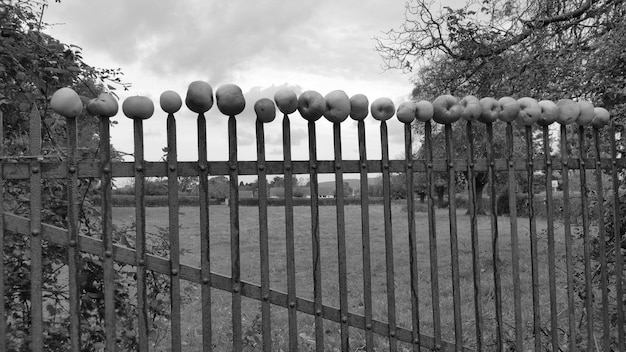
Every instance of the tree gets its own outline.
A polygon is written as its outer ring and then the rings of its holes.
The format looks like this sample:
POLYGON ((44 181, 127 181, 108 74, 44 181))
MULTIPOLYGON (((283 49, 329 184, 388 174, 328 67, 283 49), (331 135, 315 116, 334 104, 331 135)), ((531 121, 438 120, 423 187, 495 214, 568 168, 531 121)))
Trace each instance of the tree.
POLYGON ((218 199, 219 201, 223 201, 229 197, 230 188, 229 179, 224 176, 218 176, 209 179, 209 196, 212 198, 218 199))
MULTIPOLYGON (((531 96, 538 99, 585 98, 597 105, 605 105, 616 116, 625 111, 624 76, 626 65, 620 57, 626 29, 624 1, 574 1, 558 0, 525 2, 496 0, 468 1, 459 8, 444 7, 440 13, 433 12, 433 3, 422 0, 411 0, 407 3, 405 21, 401 27, 388 31, 385 36, 377 39, 377 49, 383 59, 386 68, 415 72, 413 97, 430 100, 441 94, 488 96, 531 96), (615 73, 608 78, 607 71, 615 73)), ((466 140, 463 123, 456 123, 454 127, 455 157, 466 158, 466 140)), ((484 132, 477 128, 477 158, 485 158, 484 132)), ((488 180, 485 174, 479 172, 476 176, 476 188, 479 197, 488 180)), ((504 131, 495 124, 494 129, 496 144, 504 145, 504 131)), ((516 131, 516 145, 523 145, 520 131, 516 131)), ((434 133, 435 142, 440 131, 434 133)))
POLYGON ((621 57, 624 44, 626 6, 624 0, 564 0, 530 1, 497 0, 469 1, 459 8, 444 7, 440 13, 433 12, 434 3, 423 0, 411 0, 407 3, 404 23, 397 29, 388 30, 385 36, 377 38, 377 50, 383 58, 385 68, 416 72, 415 82, 418 88, 448 88, 441 92, 456 94, 474 94, 480 96, 526 95, 538 98, 584 97, 599 105, 621 110, 626 96, 624 90, 626 65, 621 57))
MULTIPOLYGON (((5 155, 19 161, 22 156, 28 155, 30 111, 35 107, 42 117, 42 155, 49 159, 64 160, 67 155, 67 134, 65 118, 52 112, 48 105, 52 93, 61 87, 69 86, 78 92, 84 101, 108 89, 113 89, 121 83, 118 70, 95 69, 83 61, 80 47, 65 44, 44 33, 43 13, 47 5, 47 1, 3 1, 0 5, 0 111, 4 118, 3 146, 5 155)), ((30 351, 28 335, 30 328, 30 244, 28 237, 4 230, 5 256, 13 260, 5 261, 5 285, 11 290, 5 291, 7 334, 1 338, 8 351, 30 351)), ((69 338, 65 281, 59 278, 60 268, 67 265, 67 249, 47 243, 44 247, 43 284, 44 307, 48 310, 44 320, 46 333, 44 337, 45 349, 53 351, 66 350, 69 338)), ((81 349, 92 350, 103 341, 102 282, 102 268, 99 258, 81 253, 81 276, 84 280, 81 286, 81 349)), ((42 184, 42 222, 67 228, 67 190, 63 181, 46 178, 42 184)), ((90 179, 81 179, 79 185, 80 201, 80 229, 83 234, 97 237, 100 232, 99 209, 95 205, 99 194, 97 183, 90 179)), ((84 159, 98 159, 100 144, 97 119, 85 113, 79 117, 78 138, 80 157, 84 159)), ((29 215, 28 199, 23 196, 29 193, 28 183, 20 180, 4 180, 4 210, 25 216, 29 215)), ((132 277, 120 273, 116 282, 116 305, 120 307, 118 320, 121 330, 133 329, 134 317, 126 313, 132 306, 130 286, 134 285, 132 277)), ((121 349, 134 349, 136 338, 120 334, 118 344, 121 349)), ((124 235, 116 232, 116 236, 124 235)))
MULTIPOLYGON (((271 187, 284 187, 285 184, 283 176, 275 176, 269 183, 270 188, 271 187)), ((299 185, 299 181, 297 177, 298 176, 292 175, 292 186, 295 187, 299 185)))

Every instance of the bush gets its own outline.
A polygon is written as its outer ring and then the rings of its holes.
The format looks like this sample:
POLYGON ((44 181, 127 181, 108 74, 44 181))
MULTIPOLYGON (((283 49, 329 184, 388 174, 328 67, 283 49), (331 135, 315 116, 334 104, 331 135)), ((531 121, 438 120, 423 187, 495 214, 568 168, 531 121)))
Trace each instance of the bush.
MULTIPOLYGON (((134 207, 136 197, 133 195, 122 195, 118 194, 112 196, 112 207, 134 207)), ((166 195, 154 195, 150 196, 145 196, 145 205, 148 207, 167 207, 169 202, 169 197, 166 195)), ((179 206, 199 206, 199 199, 197 196, 179 195, 179 206)), ((208 204, 220 204, 219 200, 210 199, 208 204)))
MULTIPOLYGON (((259 198, 247 198, 239 200, 239 205, 244 206, 258 206, 259 202, 259 198)), ((293 198, 293 206, 311 206, 311 198, 293 198)), ((321 206, 336 206, 336 198, 319 198, 317 203, 321 206)), ((285 198, 270 198, 267 200, 268 206, 285 206, 285 198)), ((343 199, 345 205, 360 205, 361 203, 360 197, 347 197, 343 199)), ((382 204, 383 199, 380 197, 369 197, 369 205, 378 204, 382 204)))
MULTIPOLYGON (((581 196, 579 192, 569 192, 569 210, 570 221, 577 223, 581 221, 582 217, 582 207, 581 196)), ((534 195, 533 209, 536 217, 548 217, 547 206, 547 198, 545 192, 534 195)), ((529 199, 527 193, 517 193, 516 207, 517 211, 517 216, 524 217, 529 216, 529 199)), ((552 198, 553 209, 552 216, 556 219, 563 219, 564 215, 563 210, 563 194, 560 192, 554 192, 552 198)), ((510 214, 509 205, 509 196, 508 191, 501 193, 497 199, 497 205, 498 215, 510 214)), ((590 220, 595 218, 595 209, 590 206, 589 211, 590 220)))

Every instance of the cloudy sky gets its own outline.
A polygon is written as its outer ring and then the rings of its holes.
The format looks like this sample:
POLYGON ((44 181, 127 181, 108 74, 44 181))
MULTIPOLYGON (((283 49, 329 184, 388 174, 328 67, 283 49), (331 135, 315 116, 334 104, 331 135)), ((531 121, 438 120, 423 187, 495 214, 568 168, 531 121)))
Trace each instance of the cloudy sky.
MULTIPOLYGON (((121 100, 131 95, 145 95, 153 99, 157 108, 154 116, 145 123, 147 159, 158 160, 166 143, 165 114, 158 107, 158 97, 164 90, 174 90, 184 98, 188 84, 195 80, 207 81, 216 89, 225 83, 238 84, 246 94, 247 110, 238 118, 239 160, 255 160, 254 118, 253 105, 261 97, 273 98, 274 92, 283 87, 290 87, 298 94, 306 90, 315 90, 324 95, 335 89, 342 89, 350 96, 359 93, 366 94, 371 102, 380 97, 389 97, 397 103, 407 100, 412 87, 409 76, 395 71, 384 71, 381 67, 382 61, 374 49, 374 37, 400 25, 404 15, 404 1, 344 0, 286 1, 280 0, 179 1, 127 0, 88 1, 81 0, 64 0, 60 3, 51 2, 45 12, 44 21, 53 25, 46 31, 63 42, 81 46, 86 62, 96 67, 119 68, 124 72, 123 79, 133 85, 128 92, 116 91, 121 100)), ((209 152, 211 160, 227 160, 226 118, 214 106, 208 114, 209 152)), ((184 106, 177 115, 180 160, 196 159, 195 115, 184 106)), ((296 112, 292 118, 293 159, 305 160, 308 156, 306 123, 296 112)), ((120 150, 132 152, 132 123, 121 112, 115 119, 120 123, 112 131, 113 144, 120 150)), ((266 127, 268 160, 282 157, 280 117, 266 127)), ((317 124, 320 159, 332 159, 332 124, 322 118, 317 124)), ((343 153, 346 159, 358 159, 355 123, 349 120, 342 124, 343 153)), ((395 118, 389 122, 392 158, 403 157, 403 127, 395 118)), ((368 158, 380 158, 379 123, 370 118, 367 124, 368 158)))

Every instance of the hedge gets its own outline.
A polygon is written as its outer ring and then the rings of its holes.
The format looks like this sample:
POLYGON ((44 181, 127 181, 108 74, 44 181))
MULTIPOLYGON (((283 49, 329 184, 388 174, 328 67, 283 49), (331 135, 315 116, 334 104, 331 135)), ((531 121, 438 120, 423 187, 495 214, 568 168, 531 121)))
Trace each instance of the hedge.
MULTIPOLYGON (((117 194, 112 196, 112 207, 135 207, 135 195, 123 195, 117 194)), ((169 196, 164 195, 162 196, 145 196, 145 205, 148 207, 168 207, 169 196)), ((179 205, 184 206, 199 206, 199 198, 196 196, 185 196, 179 195, 179 205)), ((258 198, 244 198, 239 200, 239 206, 258 206, 259 202, 258 198)), ((285 206, 285 198, 267 198, 268 206, 285 206)), ((293 202, 294 206, 310 206, 311 202, 311 198, 293 198, 293 202)), ((319 206, 332 206, 336 205, 336 198, 318 198, 319 206)), ((360 205, 360 197, 348 197, 344 199, 344 205, 360 205)), ((382 204, 382 197, 369 198, 369 204, 382 204)), ((215 199, 211 199, 210 204, 212 205, 223 204, 215 199)))

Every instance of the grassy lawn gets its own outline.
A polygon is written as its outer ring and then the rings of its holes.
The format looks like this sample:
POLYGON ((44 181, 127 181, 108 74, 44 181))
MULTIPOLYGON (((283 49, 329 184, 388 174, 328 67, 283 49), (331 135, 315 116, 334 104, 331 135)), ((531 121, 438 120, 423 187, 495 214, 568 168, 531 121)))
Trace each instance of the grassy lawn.
MULTIPOLYGON (((399 327, 411 328, 409 257, 405 203, 393 204, 392 213, 397 321, 399 327)), ((470 233, 470 219, 463 208, 457 212, 464 345, 475 346, 474 290, 470 233)), ((444 340, 454 342, 450 244, 448 209, 438 209, 436 215, 442 333, 444 340)), ((364 314, 363 301, 361 219, 360 206, 347 206, 345 210, 347 249, 349 308, 352 313, 364 314)), ((387 322, 387 306, 383 206, 370 206, 370 222, 373 310, 375 319, 387 322)), ((487 216, 479 216, 478 221, 482 292, 481 298, 484 321, 484 343, 487 348, 493 346, 495 338, 495 321, 491 219, 487 216)), ((339 307, 336 225, 336 208, 331 206, 320 207, 320 221, 323 293, 324 304, 339 307)), ((430 264, 427 213, 417 212, 416 217, 421 333, 433 336, 430 264)), ((313 300, 313 292, 310 223, 310 207, 296 207, 294 211, 296 251, 297 296, 313 300)), ((260 284, 259 232, 258 207, 241 207, 240 211, 241 265, 242 280, 260 284)), ((284 207, 269 207, 270 278, 272 290, 287 292, 286 271, 285 220, 284 207)), ((230 263, 229 210, 227 206, 210 206, 210 238, 212 271, 230 276, 230 263)), ((508 217, 499 217, 500 247, 502 291, 506 339, 514 341, 513 285, 511 270, 510 223, 508 217)), ((519 218, 520 266, 523 319, 526 345, 531 346, 532 320, 532 298, 529 219, 519 218)), ((197 350, 201 347, 200 287, 194 284, 184 283, 183 325, 184 349, 197 350)), ((199 210, 195 207, 181 207, 179 211, 180 220, 181 262, 199 267, 200 250, 199 225, 199 210)), ((213 289, 213 316, 214 344, 218 350, 229 350, 231 345, 230 294, 213 289)), ((545 220, 538 219, 540 278, 542 325, 549 327, 549 307, 547 239, 545 220)), ((559 326, 566 329, 566 308, 565 251, 562 224, 555 225, 559 326)), ((246 343, 250 350, 257 349, 255 337, 260 331, 260 302, 243 298, 243 332, 251 337, 246 343)), ((287 350, 287 309, 272 307, 273 350, 287 350)), ((314 347, 314 326, 312 317, 299 313, 299 346, 303 351, 314 347)), ((168 208, 147 208, 148 231, 154 232, 167 227, 168 208)), ((339 345, 339 324, 324 322, 326 350, 331 350, 339 345)), ((114 208, 114 220, 117 225, 134 221, 134 210, 130 208, 114 208)), ((355 350, 363 346, 364 337, 359 330, 351 329, 351 347, 355 350)), ((386 338, 376 338, 377 349, 386 350, 386 338)), ((575 241, 575 251, 580 252, 580 243, 575 241)), ((166 337, 161 346, 168 346, 166 337)))

